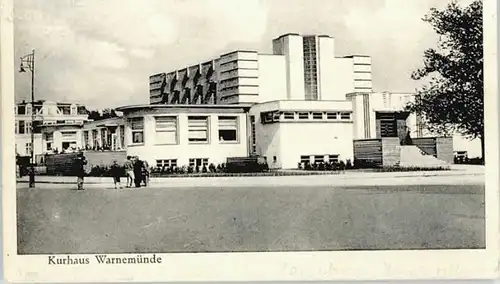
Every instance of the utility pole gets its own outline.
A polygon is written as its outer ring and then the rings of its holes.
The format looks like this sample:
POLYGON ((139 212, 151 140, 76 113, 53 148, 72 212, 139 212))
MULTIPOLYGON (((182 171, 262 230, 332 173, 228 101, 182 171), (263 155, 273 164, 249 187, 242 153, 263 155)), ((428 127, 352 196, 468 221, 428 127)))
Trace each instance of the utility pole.
POLYGON ((19 72, 26 72, 26 67, 31 73, 31 125, 30 129, 31 139, 31 159, 29 177, 29 187, 31 188, 35 187, 35 175, 34 166, 35 162, 34 141, 35 119, 35 109, 34 105, 35 101, 34 90, 35 66, 35 50, 32 50, 32 53, 21 57, 21 63, 19 72))

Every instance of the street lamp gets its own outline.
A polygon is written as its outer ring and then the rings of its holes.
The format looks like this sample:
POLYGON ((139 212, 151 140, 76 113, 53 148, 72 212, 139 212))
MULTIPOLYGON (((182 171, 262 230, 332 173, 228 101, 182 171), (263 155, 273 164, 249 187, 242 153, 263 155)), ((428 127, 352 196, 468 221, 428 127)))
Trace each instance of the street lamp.
POLYGON ((35 186, 35 177, 34 166, 35 160, 34 147, 34 131, 35 119, 34 96, 34 87, 35 65, 35 50, 32 50, 32 53, 21 57, 20 69, 19 72, 21 73, 25 73, 27 68, 31 73, 31 104, 32 108, 31 113, 31 127, 30 131, 31 135, 31 158, 29 178, 29 187, 31 188, 35 186))

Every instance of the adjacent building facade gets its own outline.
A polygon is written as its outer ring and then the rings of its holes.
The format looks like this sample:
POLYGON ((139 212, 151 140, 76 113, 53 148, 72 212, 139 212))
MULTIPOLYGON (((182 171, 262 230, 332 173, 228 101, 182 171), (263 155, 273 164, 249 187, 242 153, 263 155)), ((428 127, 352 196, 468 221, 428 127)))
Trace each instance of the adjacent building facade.
POLYGON ((32 149, 36 155, 48 152, 72 148, 81 147, 81 139, 79 130, 88 119, 88 115, 84 106, 70 103, 61 103, 46 101, 37 101, 33 103, 22 102, 15 105, 14 109, 15 113, 15 127, 16 153, 22 156, 30 156, 32 149), (34 145, 31 145, 31 131, 34 131, 34 145), (32 121, 32 115, 34 115, 34 121, 32 121))

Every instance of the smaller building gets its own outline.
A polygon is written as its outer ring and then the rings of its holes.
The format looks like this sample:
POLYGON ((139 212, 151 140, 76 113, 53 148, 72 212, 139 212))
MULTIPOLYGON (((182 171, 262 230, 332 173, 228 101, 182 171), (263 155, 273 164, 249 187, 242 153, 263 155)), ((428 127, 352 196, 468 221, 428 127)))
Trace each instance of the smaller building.
POLYGON ((41 100, 33 103, 22 102, 14 105, 15 117, 15 129, 16 153, 21 156, 30 156, 32 149, 36 155, 57 150, 59 151, 73 147, 81 147, 78 131, 88 119, 87 111, 85 107, 77 104, 69 103, 61 103, 41 100), (31 145, 31 131, 34 131, 34 145, 31 145))
POLYGON ((101 150, 120 151, 126 149, 125 136, 125 123, 123 117, 116 117, 93 121, 89 121, 82 126, 81 133, 82 140, 81 144, 83 149, 88 150, 94 150, 96 151, 101 150))

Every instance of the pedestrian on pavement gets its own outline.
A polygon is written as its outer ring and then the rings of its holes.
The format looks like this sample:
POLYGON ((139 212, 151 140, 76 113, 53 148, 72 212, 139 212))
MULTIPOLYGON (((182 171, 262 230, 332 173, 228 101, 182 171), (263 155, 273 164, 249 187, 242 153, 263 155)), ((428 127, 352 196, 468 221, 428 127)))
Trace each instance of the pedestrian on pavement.
POLYGON ((122 174, 120 164, 119 166, 116 160, 114 160, 112 165, 111 168, 111 172, 114 182, 115 189, 117 189, 117 185, 120 189, 122 188, 120 179, 121 175, 122 174))
POLYGON ((134 178, 135 183, 135 187, 140 187, 143 179, 142 171, 143 169, 143 164, 141 160, 140 160, 138 156, 135 156, 134 158, 134 162, 133 166, 135 179, 134 178))
POLYGON ((127 160, 126 160, 124 165, 126 173, 127 182, 126 186, 131 188, 135 178, 134 173, 134 167, 133 163, 132 158, 131 156, 127 156, 127 160))
POLYGON ((85 173, 85 166, 87 165, 87 161, 83 153, 84 152, 79 152, 77 156, 76 165, 77 185, 77 189, 80 190, 84 190, 83 186, 85 173))
POLYGON ((147 186, 149 183, 150 172, 149 171, 149 165, 145 159, 143 162, 142 160, 143 165, 142 166, 142 172, 144 185, 147 186))

